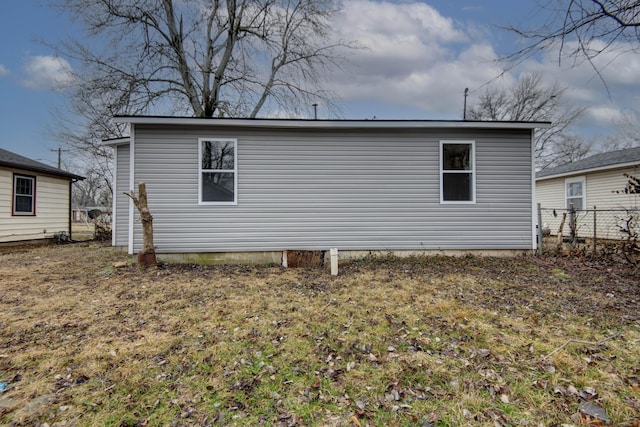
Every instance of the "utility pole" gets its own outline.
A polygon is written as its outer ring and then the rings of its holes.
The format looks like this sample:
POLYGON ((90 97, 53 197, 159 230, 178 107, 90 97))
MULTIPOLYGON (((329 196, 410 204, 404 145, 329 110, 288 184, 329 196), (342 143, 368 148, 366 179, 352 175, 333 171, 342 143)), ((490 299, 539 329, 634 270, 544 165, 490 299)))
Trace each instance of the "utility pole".
POLYGON ((70 151, 68 150, 64 150, 60 147, 56 148, 58 149, 51 149, 49 150, 54 152, 57 151, 57 168, 60 169, 61 169, 61 152, 64 151, 70 151))

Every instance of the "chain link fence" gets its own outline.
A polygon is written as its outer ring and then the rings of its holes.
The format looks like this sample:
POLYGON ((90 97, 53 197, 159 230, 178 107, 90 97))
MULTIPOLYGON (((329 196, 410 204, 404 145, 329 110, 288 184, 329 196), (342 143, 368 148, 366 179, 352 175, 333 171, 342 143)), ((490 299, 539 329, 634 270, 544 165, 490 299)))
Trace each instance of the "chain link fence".
POLYGON ((539 221, 543 238, 543 251, 557 248, 560 243, 576 247, 583 245, 593 248, 595 253, 600 245, 622 243, 635 239, 637 241, 640 231, 640 208, 610 209, 600 209, 595 206, 590 209, 559 208, 539 207, 539 221))

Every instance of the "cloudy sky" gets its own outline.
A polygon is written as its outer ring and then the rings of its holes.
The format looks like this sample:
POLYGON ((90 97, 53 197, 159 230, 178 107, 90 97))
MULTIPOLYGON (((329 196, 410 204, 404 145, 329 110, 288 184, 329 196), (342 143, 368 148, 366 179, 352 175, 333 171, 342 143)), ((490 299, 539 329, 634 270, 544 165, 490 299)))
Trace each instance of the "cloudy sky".
MULTIPOLYGON (((589 108, 574 132, 592 137, 614 135, 616 120, 640 107, 640 59, 638 55, 613 53, 599 57, 598 62, 608 86, 608 91, 587 63, 571 68, 566 61, 559 65, 557 53, 551 52, 544 56, 526 61, 501 77, 504 65, 495 60, 515 50, 519 42, 513 34, 500 28, 506 26, 520 27, 543 21, 547 17, 537 8, 536 0, 386 0, 344 0, 344 9, 334 25, 339 36, 347 40, 357 40, 364 48, 352 53, 341 71, 326 76, 330 88, 341 95, 342 117, 353 119, 462 119, 464 88, 469 88, 469 104, 473 102, 491 80, 496 84, 511 84, 523 73, 538 73, 548 85, 557 82, 567 88, 566 101, 589 108)), ((49 134, 56 124, 52 110, 64 108, 64 97, 58 88, 68 82, 73 65, 55 56, 41 41, 52 42, 79 34, 78 29, 64 17, 41 5, 45 0, 14 0, 3 3, 0 24, 1 47, 0 52, 0 147, 52 164, 57 156, 54 150, 60 145, 49 134)), ((322 119, 324 113, 321 108, 318 113, 322 119)))

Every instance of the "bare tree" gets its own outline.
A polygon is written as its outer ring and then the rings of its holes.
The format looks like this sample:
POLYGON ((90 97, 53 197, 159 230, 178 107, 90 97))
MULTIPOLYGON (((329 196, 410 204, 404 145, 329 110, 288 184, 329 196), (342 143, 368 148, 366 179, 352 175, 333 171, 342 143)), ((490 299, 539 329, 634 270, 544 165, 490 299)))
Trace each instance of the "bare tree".
POLYGON ((600 70, 593 61, 604 52, 637 52, 640 48, 640 1, 634 0, 539 0, 540 8, 550 14, 541 26, 533 29, 509 27, 508 29, 516 33, 528 41, 524 47, 506 58, 518 62, 536 53, 543 51, 558 50, 558 61, 561 62, 563 58, 571 59, 577 63, 588 61, 600 76, 600 70))
POLYGON ((58 52, 75 64, 83 64, 76 80, 77 89, 71 96, 102 102, 106 110, 116 113, 192 114, 199 117, 228 116, 257 117, 267 105, 293 112, 319 100, 331 105, 334 97, 319 86, 320 77, 325 70, 339 64, 341 48, 354 45, 333 40, 329 20, 336 11, 333 0, 60 0, 58 6, 85 26, 86 39, 68 41, 57 46, 58 52))
POLYGON ((549 166, 555 166, 573 162, 584 158, 593 153, 593 141, 588 141, 576 135, 568 133, 559 134, 551 147, 550 153, 545 157, 544 157, 537 163, 549 162, 549 166))
POLYGON ((486 88, 480 95, 477 103, 472 104, 466 117, 471 120, 526 121, 551 121, 551 128, 536 130, 535 139, 535 146, 536 166, 540 169, 572 161, 585 156, 588 152, 589 147, 576 136, 569 134, 570 127, 584 113, 584 108, 579 108, 566 103, 562 99, 565 89, 556 84, 547 87, 543 84, 539 75, 524 74, 513 87, 498 87, 494 84, 486 88))
POLYGON ((74 205, 81 207, 110 206, 112 199, 112 193, 111 188, 107 186, 104 178, 99 171, 87 167, 82 173, 85 179, 74 183, 73 198, 74 205))
POLYGON ((70 160, 72 164, 68 165, 69 170, 74 170, 88 178, 75 184, 74 203, 82 205, 106 205, 111 203, 113 172, 112 164, 113 150, 104 144, 103 140, 111 138, 122 137, 129 131, 121 124, 114 123, 110 114, 95 100, 90 101, 84 98, 76 97, 68 100, 66 111, 54 110, 55 126, 49 132, 56 139, 67 146, 70 160))
POLYGON ((74 65, 74 78, 66 90, 68 101, 65 110, 57 113, 57 127, 53 133, 57 139, 78 152, 84 152, 83 161, 88 171, 102 176, 105 185, 111 186, 112 150, 102 144, 102 140, 126 136, 128 128, 111 120, 114 115, 152 114, 235 117, 256 117, 265 112, 282 111, 299 116, 313 102, 320 102, 335 110, 334 95, 319 86, 323 72, 340 64, 346 49, 355 48, 355 43, 334 40, 330 25, 331 18, 337 11, 334 0, 51 0, 57 8, 82 24, 85 31, 81 38, 68 40, 49 46, 74 65))
POLYGON ((617 131, 615 135, 608 137, 603 147, 604 151, 610 151, 636 147, 640 146, 640 113, 636 111, 626 113, 618 120, 614 121, 617 131))

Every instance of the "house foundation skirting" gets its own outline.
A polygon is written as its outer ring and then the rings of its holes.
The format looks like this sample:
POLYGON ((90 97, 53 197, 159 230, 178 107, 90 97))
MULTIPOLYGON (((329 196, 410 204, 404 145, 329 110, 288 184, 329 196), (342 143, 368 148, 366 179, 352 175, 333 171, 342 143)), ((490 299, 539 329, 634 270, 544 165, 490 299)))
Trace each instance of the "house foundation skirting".
MULTIPOLYGON (((283 265, 283 255, 286 251, 262 251, 258 252, 224 252, 216 253, 212 252, 202 253, 158 253, 157 257, 159 261, 171 263, 183 263, 205 265, 213 265, 232 264, 263 265, 272 264, 283 265)), ((338 259, 340 263, 371 257, 377 257, 394 256, 398 257, 427 256, 467 256, 465 255, 500 257, 510 257, 530 253, 532 249, 484 250, 373 250, 369 251, 361 250, 338 250, 338 259)), ((331 260, 329 249, 322 251, 324 259, 324 267, 329 268, 331 260)))

